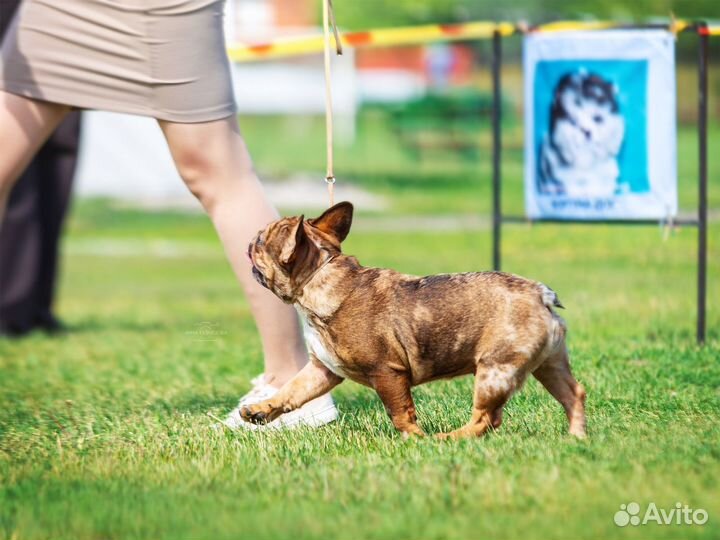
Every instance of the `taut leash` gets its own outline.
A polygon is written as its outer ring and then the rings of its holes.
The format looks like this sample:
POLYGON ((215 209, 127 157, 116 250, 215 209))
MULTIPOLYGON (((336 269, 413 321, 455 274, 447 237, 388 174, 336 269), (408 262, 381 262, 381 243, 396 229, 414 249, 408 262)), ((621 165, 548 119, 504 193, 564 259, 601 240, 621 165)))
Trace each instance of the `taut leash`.
POLYGON ((330 26, 332 25, 337 56, 342 54, 342 46, 338 31, 332 4, 332 0, 323 0, 324 57, 325 85, 326 148, 326 174, 325 181, 328 187, 329 202, 329 206, 334 205, 334 187, 336 180, 334 175, 333 152, 333 122, 331 76, 330 51, 331 46, 330 37, 330 26))

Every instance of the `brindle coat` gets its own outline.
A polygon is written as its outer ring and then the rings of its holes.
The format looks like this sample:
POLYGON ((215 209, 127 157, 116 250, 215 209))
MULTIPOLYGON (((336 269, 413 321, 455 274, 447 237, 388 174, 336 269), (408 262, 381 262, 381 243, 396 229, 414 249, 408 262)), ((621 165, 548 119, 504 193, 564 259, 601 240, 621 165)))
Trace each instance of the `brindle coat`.
POLYGON ((500 272, 463 273, 416 277, 385 269, 362 267, 355 258, 341 254, 340 245, 349 232, 354 207, 346 202, 335 205, 318 218, 305 221, 302 216, 280 219, 259 233, 248 249, 256 279, 286 302, 294 304, 306 320, 306 336, 311 361, 271 399, 240 410, 244 420, 257 423, 267 422, 325 393, 347 378, 375 389, 397 428, 407 434, 424 434, 418 425, 410 387, 433 380, 475 373, 475 387, 472 417, 466 426, 440 437, 481 436, 489 427, 499 428, 504 405, 531 372, 564 407, 570 423, 570 434, 585 436, 584 389, 571 374, 565 342, 566 325, 552 307, 562 307, 555 293, 543 284, 500 272))

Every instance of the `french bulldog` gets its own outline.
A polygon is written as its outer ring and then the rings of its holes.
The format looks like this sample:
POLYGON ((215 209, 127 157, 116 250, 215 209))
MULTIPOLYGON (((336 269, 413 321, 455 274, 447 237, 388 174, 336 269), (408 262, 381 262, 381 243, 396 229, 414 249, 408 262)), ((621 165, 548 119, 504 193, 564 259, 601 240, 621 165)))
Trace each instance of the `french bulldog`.
POLYGON ((247 248, 256 280, 285 302, 294 305, 306 322, 306 340, 311 361, 269 400, 241 408, 242 419, 255 423, 266 423, 325 393, 347 378, 376 390, 396 428, 407 435, 421 435, 410 387, 438 379, 475 374, 472 415, 467 425, 438 437, 460 438, 480 435, 501 425, 503 407, 531 372, 564 408, 569 420, 569 432, 578 437, 585 437, 585 391, 571 373, 565 341, 566 325, 554 310, 562 306, 556 294, 544 284, 502 272, 476 272, 415 277, 387 269, 362 267, 356 258, 342 254, 341 245, 350 231, 354 206, 342 201, 316 218, 307 220, 302 216, 279 219, 260 231, 247 248))

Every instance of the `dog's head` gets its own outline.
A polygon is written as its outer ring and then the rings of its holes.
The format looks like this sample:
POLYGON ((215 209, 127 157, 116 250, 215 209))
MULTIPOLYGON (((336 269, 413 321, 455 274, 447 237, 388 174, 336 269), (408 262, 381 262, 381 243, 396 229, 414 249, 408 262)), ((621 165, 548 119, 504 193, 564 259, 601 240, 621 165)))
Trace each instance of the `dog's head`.
POLYGON ((330 208, 317 218, 307 220, 302 216, 283 218, 269 224, 265 229, 260 231, 249 245, 247 254, 251 261, 253 275, 257 281, 287 303, 292 303, 302 291, 303 287, 326 262, 341 253, 341 244, 349 233, 352 221, 353 207, 350 202, 341 202, 330 208))
POLYGON ((579 72, 567 74, 560 79, 555 89, 551 113, 551 131, 559 120, 565 120, 571 123, 575 128, 581 132, 586 140, 591 143, 598 143, 608 136, 608 132, 614 129, 614 122, 619 113, 619 108, 614 85, 600 76, 592 73, 579 72))

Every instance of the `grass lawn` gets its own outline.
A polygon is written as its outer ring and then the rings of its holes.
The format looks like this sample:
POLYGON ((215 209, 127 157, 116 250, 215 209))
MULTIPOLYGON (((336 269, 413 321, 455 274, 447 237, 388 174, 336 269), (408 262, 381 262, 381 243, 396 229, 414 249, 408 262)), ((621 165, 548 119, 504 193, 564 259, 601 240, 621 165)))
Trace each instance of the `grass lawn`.
MULTIPOLYGON (((424 214, 489 213, 491 209, 491 139, 487 129, 478 136, 479 157, 475 160, 463 159, 459 154, 441 150, 429 150, 418 157, 405 150, 387 126, 385 118, 376 114, 368 114, 360 117, 356 139, 351 144, 336 143, 335 172, 339 182, 357 183, 387 197, 393 214, 424 214)), ((324 127, 322 117, 259 117, 248 116, 240 118, 240 124, 247 137, 249 147, 260 170, 271 178, 289 176, 299 171, 314 171, 318 180, 322 181, 325 166, 324 127)), ((503 208, 506 213, 520 215, 524 213, 523 190, 523 139, 522 124, 515 119, 503 131, 503 208)), ((680 207, 687 211, 697 211, 697 162, 698 148, 696 128, 681 124, 678 128, 678 191, 680 207)), ((708 139, 710 188, 709 203, 711 208, 720 208, 720 158, 720 123, 710 123, 708 139)), ((372 210, 360 207, 361 212, 372 210)))
MULTIPOLYGON (((532 379, 509 404, 502 429, 482 439, 453 442, 403 439, 396 433, 373 392, 347 381, 334 393, 342 414, 340 422, 318 430, 271 434, 215 432, 205 412, 220 416, 232 406, 261 368, 261 352, 250 315, 208 222, 202 216, 173 213, 143 213, 96 201, 76 204, 68 235, 59 310, 73 331, 54 340, 37 334, 21 341, 0 341, 0 539, 197 538, 402 538, 443 539, 498 538, 720 538, 720 309, 720 222, 711 225, 708 343, 703 349, 694 345, 696 232, 686 228, 665 239, 658 227, 514 226, 504 228, 504 268, 545 282, 557 290, 566 308, 575 376, 587 387, 589 440, 578 442, 566 434, 566 421, 558 404, 532 379), (649 525, 619 528, 612 521, 621 504, 633 501, 670 510, 678 502, 709 512, 706 525, 649 525), (199 339, 198 330, 205 321, 213 324, 213 341, 199 339)), ((345 247, 366 265, 382 265, 417 274, 489 268, 490 236, 484 231, 374 232, 358 228, 345 247)), ((393 212, 417 214, 487 209, 487 175, 462 180, 463 170, 454 171, 457 189, 443 190, 431 182, 437 170, 388 175, 366 174, 368 186, 392 197, 393 212)), ((421 386, 415 390, 421 425, 429 432, 446 431, 465 423, 471 407, 471 379, 467 378, 421 386)), ((508 208, 520 212, 519 166, 506 154, 508 208)), ((684 207, 692 208, 692 188, 681 189, 684 207)), ((681 165, 691 173, 693 154, 687 149, 681 165)), ((711 187, 713 209, 720 208, 716 181, 711 187)), ((257 152, 262 167, 271 153, 257 152)), ((680 144, 691 146, 686 132, 680 144)))

